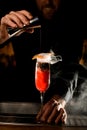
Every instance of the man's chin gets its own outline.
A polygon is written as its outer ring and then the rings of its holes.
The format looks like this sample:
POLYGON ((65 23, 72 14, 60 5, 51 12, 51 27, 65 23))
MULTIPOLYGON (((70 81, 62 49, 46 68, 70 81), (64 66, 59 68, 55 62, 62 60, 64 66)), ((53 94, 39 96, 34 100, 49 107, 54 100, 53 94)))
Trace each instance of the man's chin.
POLYGON ((43 14, 44 18, 49 20, 52 19, 55 13, 55 11, 53 9, 47 8, 43 10, 43 14))
POLYGON ((43 12, 43 14, 44 18, 49 20, 53 18, 54 14, 55 13, 47 12, 43 12))

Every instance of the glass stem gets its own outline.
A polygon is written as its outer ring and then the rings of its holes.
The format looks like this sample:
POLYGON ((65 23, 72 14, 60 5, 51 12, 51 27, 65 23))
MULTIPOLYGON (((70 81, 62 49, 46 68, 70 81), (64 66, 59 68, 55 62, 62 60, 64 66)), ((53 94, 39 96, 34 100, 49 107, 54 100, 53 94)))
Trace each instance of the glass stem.
POLYGON ((40 95, 41 103, 41 107, 43 107, 44 97, 44 92, 41 92, 40 95))

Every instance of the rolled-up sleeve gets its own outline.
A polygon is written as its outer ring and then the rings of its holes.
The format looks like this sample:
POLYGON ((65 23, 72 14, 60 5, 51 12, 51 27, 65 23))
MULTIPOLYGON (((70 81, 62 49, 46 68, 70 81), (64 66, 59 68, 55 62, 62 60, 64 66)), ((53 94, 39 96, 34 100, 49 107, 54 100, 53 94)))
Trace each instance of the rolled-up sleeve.
POLYGON ((78 87, 82 86, 79 84, 83 83, 78 81, 80 81, 80 79, 84 79, 83 80, 84 83, 86 79, 87 81, 87 69, 81 65, 77 64, 69 64, 66 66, 62 68, 64 69, 60 69, 62 70, 54 74, 52 80, 49 91, 50 91, 51 95, 53 94, 57 94, 62 97, 62 98, 66 100, 66 102, 70 101, 72 98, 76 89, 77 89, 78 85, 80 86, 78 87))

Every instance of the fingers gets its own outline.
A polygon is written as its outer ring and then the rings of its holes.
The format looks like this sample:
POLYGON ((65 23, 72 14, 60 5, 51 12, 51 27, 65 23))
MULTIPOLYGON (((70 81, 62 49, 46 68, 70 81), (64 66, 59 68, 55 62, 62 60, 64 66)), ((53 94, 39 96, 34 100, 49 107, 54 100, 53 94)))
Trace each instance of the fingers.
POLYGON ((47 120, 47 123, 49 123, 53 122, 53 119, 55 123, 55 120, 58 114, 59 114, 55 106, 52 112, 49 116, 47 120))
POLYGON ((10 15, 12 17, 12 21, 13 19, 20 28, 21 27, 24 25, 28 25, 31 18, 32 20, 33 16, 28 12, 24 10, 21 11, 17 11, 17 12, 12 11, 11 10, 10 15), (12 16, 13 16, 15 17, 13 18, 12 16))
POLYGON ((66 124, 67 122, 67 114, 64 108, 64 112, 61 119, 62 123, 66 124))
POLYGON ((38 114, 36 118, 39 122, 49 123, 53 123, 58 124, 59 122, 66 123, 67 118, 67 114, 64 108, 62 108, 61 104, 58 104, 58 102, 54 102, 53 100, 49 102, 48 102, 38 114))
MULTIPOLYGON (((49 116, 51 112, 51 108, 47 108, 46 110, 41 112, 41 115, 39 115, 39 121, 42 122, 46 122, 48 117, 49 116)), ((38 117, 37 116, 37 118, 38 118, 38 117)))
POLYGON ((43 106, 43 109, 42 107, 38 114, 36 118, 37 120, 38 121, 42 121, 40 122, 46 121, 47 118, 51 112, 54 106, 55 105, 51 105, 55 102, 52 100, 51 99, 48 103, 43 106))
MULTIPOLYGON (((15 22, 13 21, 12 20, 9 16, 8 14, 6 15, 3 17, 2 16, 1 23, 1 27, 3 25, 8 27, 9 26, 13 28, 16 28, 17 26, 15 22)), ((13 19, 14 19, 14 18, 13 17, 13 19)))
POLYGON ((53 110, 49 116, 47 120, 47 123, 53 123, 57 124, 61 122, 62 120, 62 123, 66 124, 65 123, 67 118, 65 112, 63 108, 60 108, 59 111, 56 105, 55 105, 53 110))
POLYGON ((64 111, 62 110, 64 109, 60 109, 59 113, 55 120, 55 124, 58 124, 62 117, 64 111))
POLYGON ((29 14, 29 12, 25 10, 20 10, 22 11, 12 11, 8 14, 3 17, 2 16, 1 23, 2 24, 4 24, 14 28, 17 27, 23 27, 24 25, 28 25, 31 18, 32 20, 33 16, 32 16, 30 12, 29 14))

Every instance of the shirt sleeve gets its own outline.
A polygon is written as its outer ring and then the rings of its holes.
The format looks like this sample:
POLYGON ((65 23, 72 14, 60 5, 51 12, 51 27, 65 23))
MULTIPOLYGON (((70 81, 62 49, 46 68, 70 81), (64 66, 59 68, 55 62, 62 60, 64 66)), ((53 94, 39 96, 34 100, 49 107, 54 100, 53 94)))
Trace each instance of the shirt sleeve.
POLYGON ((78 82, 81 80, 79 79, 83 79, 83 81, 84 83, 86 79, 87 81, 87 69, 81 65, 77 64, 68 64, 61 68, 61 70, 56 73, 52 76, 52 79, 49 91, 50 91, 51 95, 53 94, 57 94, 63 98, 63 100, 64 98, 66 102, 69 102, 72 98, 76 89, 78 86, 78 85, 81 86, 80 84, 83 82, 78 82))

